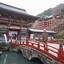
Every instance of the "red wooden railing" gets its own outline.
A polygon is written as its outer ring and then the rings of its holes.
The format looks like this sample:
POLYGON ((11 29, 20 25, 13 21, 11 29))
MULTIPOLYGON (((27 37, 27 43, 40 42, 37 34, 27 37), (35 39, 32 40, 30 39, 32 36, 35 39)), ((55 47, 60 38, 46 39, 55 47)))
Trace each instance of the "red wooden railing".
POLYGON ((46 44, 42 42, 37 41, 33 41, 23 42, 17 41, 17 46, 22 45, 28 46, 40 51, 40 52, 44 53, 49 56, 56 60, 62 64, 64 64, 64 52, 62 47, 59 47, 59 49, 56 48, 47 44, 46 42, 46 44))

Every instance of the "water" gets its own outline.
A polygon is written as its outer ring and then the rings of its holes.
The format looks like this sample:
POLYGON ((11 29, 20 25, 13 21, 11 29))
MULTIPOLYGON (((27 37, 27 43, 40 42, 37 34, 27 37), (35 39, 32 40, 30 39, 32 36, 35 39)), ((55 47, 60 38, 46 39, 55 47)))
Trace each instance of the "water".
POLYGON ((36 59, 37 60, 30 61, 23 57, 22 53, 18 53, 14 52, 4 51, 2 55, 0 57, 0 64, 43 64, 40 60, 36 59))

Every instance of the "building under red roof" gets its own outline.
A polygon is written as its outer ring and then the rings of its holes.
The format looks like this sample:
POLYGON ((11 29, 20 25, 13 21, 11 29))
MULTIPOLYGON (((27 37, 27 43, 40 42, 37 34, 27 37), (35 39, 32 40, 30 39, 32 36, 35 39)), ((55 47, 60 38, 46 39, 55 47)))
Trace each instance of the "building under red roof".
POLYGON ((19 39, 21 40, 21 36, 26 36, 26 29, 25 28, 27 28, 29 25, 32 25, 30 23, 33 22, 36 20, 40 17, 33 16, 27 13, 26 10, 15 7, 18 7, 11 6, 6 4, 8 4, 0 3, 0 38, 1 40, 0 41, 5 40, 5 41, 15 41, 19 39), (5 37, 5 39, 3 39, 5 37), (23 28, 24 28, 24 29, 23 28))

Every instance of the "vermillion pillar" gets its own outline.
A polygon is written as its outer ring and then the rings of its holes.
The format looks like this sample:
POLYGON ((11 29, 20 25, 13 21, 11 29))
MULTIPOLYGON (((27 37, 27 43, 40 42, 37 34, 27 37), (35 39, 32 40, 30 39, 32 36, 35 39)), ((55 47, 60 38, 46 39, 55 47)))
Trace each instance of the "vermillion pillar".
POLYGON ((22 41, 22 25, 20 28, 20 45, 22 41))
POLYGON ((27 33, 26 44, 28 44, 28 42, 30 39, 30 33, 27 29, 27 33))

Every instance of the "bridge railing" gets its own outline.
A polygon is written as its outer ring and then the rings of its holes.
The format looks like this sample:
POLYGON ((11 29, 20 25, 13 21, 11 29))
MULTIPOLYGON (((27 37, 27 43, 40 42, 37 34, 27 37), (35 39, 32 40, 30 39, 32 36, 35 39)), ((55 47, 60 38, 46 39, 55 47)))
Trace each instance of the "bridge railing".
POLYGON ((44 53, 58 61, 62 63, 64 63, 64 50, 63 52, 62 48, 57 49, 57 48, 54 47, 49 45, 42 42, 37 41, 33 42, 34 41, 29 41, 26 43, 27 42, 23 42, 20 44, 25 45, 31 47, 35 49, 39 50, 39 51, 44 53))
POLYGON ((47 43, 36 41, 31 41, 25 42, 27 41, 23 42, 17 41, 17 46, 22 45, 28 46, 40 51, 40 52, 44 53, 49 56, 62 63, 63 64, 64 64, 64 52, 62 47, 59 47, 59 49, 52 46, 47 43))

